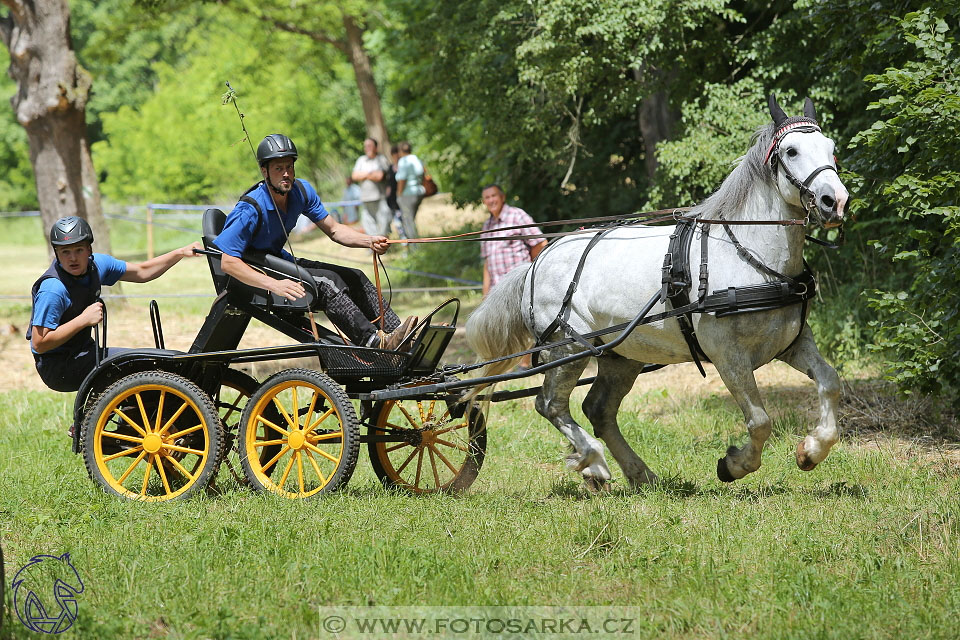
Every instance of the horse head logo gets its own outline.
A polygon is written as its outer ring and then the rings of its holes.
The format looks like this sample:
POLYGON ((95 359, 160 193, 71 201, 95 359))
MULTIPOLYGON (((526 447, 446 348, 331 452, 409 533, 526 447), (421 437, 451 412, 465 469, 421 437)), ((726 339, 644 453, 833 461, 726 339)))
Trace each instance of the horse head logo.
POLYGON ((20 621, 30 630, 47 634, 58 634, 69 629, 77 618, 78 608, 77 596, 84 591, 84 585, 77 571, 70 561, 69 552, 60 556, 44 555, 35 556, 17 572, 12 583, 14 609, 20 621))

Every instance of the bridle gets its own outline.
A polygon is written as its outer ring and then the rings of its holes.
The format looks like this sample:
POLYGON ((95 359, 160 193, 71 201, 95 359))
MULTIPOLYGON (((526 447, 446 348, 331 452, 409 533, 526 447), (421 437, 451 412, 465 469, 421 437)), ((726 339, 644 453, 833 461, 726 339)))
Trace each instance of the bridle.
POLYGON ((783 174, 792 185, 798 189, 801 206, 808 218, 813 212, 822 226, 825 222, 816 204, 816 196, 809 187, 815 178, 822 172, 826 170, 831 170, 838 173, 835 163, 823 165, 815 169, 802 181, 791 173, 780 157, 779 148, 782 141, 788 133, 812 133, 822 131, 815 120, 803 117, 787 118, 776 131, 766 154, 764 162, 769 162, 775 181, 777 176, 778 168, 782 168, 783 174))

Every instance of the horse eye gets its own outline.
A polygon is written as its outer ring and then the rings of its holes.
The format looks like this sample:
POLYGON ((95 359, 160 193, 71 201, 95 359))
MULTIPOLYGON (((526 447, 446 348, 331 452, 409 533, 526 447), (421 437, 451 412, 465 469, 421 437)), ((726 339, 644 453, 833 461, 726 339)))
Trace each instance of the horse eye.
POLYGON ((793 157, 797 156, 798 152, 795 148, 791 147, 792 148, 788 148, 786 153, 789 157, 793 157))

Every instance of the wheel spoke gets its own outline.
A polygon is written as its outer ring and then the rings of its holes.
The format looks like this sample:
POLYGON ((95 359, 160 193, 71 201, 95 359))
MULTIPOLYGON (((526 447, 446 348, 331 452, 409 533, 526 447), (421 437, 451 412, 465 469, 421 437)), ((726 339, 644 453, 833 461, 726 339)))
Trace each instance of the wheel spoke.
MULTIPOLYGON (((304 425, 309 425, 309 420, 313 413, 316 405, 316 401, 319 395, 319 391, 314 389, 307 411, 304 415, 304 425)), ((313 427, 308 427, 304 430, 308 431, 312 430, 313 427)))
POLYGON ((325 486, 327 484, 327 480, 323 474, 319 466, 312 456, 308 449, 305 453, 308 460, 311 464, 315 472, 319 478, 321 482, 321 486, 325 486))
POLYGON ((160 456, 155 456, 155 460, 157 467, 157 469, 162 481, 162 483, 168 495, 173 493, 170 487, 165 471, 163 467, 163 462, 160 456))
POLYGON ((161 389, 158 403, 156 424, 155 429, 156 432, 159 432, 161 427, 160 424, 163 412, 163 407, 165 399, 166 391, 167 390, 161 389))
POLYGON ((325 457, 334 463, 338 463, 338 458, 317 447, 311 443, 305 441, 304 446, 313 451, 325 457))
POLYGON ((155 457, 155 454, 150 454, 149 458, 144 475, 140 495, 146 497, 147 493, 147 488, 155 457))
POLYGON ((285 436, 289 436, 289 431, 285 430, 266 418, 261 414, 256 417, 257 421, 261 422, 285 436))
POLYGON ((470 453, 469 448, 461 444, 457 443, 450 442, 436 437, 435 442, 466 453, 470 453))
POLYGON ((198 450, 180 446, 171 444, 167 444, 163 445, 165 449, 181 452, 189 454, 194 454, 198 456, 203 456, 206 454, 206 450, 198 450))
POLYGON ((109 437, 125 441, 133 442, 142 444, 144 438, 140 438, 119 433, 103 431, 101 434, 102 437, 109 437))
POLYGON ((426 420, 428 421, 432 419, 433 417, 436 405, 436 400, 434 399, 435 400, 431 400, 428 412, 427 413, 426 420))
POLYGON ((335 413, 335 409, 331 408, 323 414, 313 423, 305 430, 308 432, 313 431, 316 427, 332 414, 335 413))
POLYGON ((291 425, 292 428, 299 428, 300 424, 299 419, 298 396, 297 395, 297 385, 294 385, 291 390, 292 392, 292 404, 293 422, 291 425))
POLYGON ((409 443, 405 442, 400 443, 390 447, 386 447, 385 450, 388 454, 389 453, 407 446, 414 446, 409 443))
POLYGON ((430 460, 430 464, 432 469, 435 482, 435 487, 440 488, 441 484, 439 478, 438 470, 433 447, 429 447, 428 449, 430 460))
POLYGON ((190 473, 173 457, 168 457, 167 459, 176 469, 182 476, 190 481, 194 481, 194 476, 190 473))
POLYGON ((423 455, 423 448, 418 448, 418 452, 417 467, 414 485, 415 488, 419 488, 422 471, 423 455))
POLYGON ((395 468, 398 475, 401 473, 417 454, 419 450, 418 448, 414 448, 414 449, 410 454, 399 467, 395 468))
POLYGON ((465 422, 434 431, 434 435, 441 435, 448 432, 461 429, 468 426, 468 421, 465 422))
POLYGON ((297 427, 290 416, 285 409, 276 395, 274 395, 272 399, 273 404, 276 406, 281 415, 286 421, 288 425, 291 429, 297 427))
POLYGON ((394 406, 396 406, 406 418, 409 424, 415 429, 419 427, 422 422, 417 422, 410 414, 399 402, 394 406))
POLYGON ((159 432, 159 435, 163 436, 166 432, 173 424, 182 414, 186 409, 188 405, 186 401, 184 401, 171 418, 169 418, 159 432))
POLYGON ((286 439, 275 439, 277 440, 258 441, 254 443, 254 447, 260 447, 272 445, 278 445, 286 443, 286 439))
POLYGON ((202 423, 195 426, 176 433, 168 436, 167 437, 174 440, 185 435, 196 431, 202 429, 204 425, 202 423))
POLYGON ((340 439, 342 439, 342 432, 340 431, 324 434, 317 434, 312 436, 308 438, 308 442, 315 443, 322 441, 330 441, 340 439))
POLYGON ((121 486, 123 483, 134 469, 139 463, 146 455, 146 451, 141 451, 137 458, 136 458, 122 475, 117 481, 121 486))
POLYGON ((139 451, 142 450, 142 445, 130 449, 119 452, 103 458, 103 462, 108 462, 117 458, 130 455, 139 451))
POLYGON ((290 450, 289 446, 285 445, 280 452, 275 455, 272 459, 261 467, 261 468, 264 473, 278 461, 286 452, 290 450))
POLYGON ((306 493, 304 481, 303 466, 302 456, 300 451, 296 451, 296 456, 298 479, 300 491, 301 494, 306 493))
POLYGON ((428 419, 424 412, 424 403, 421 401, 417 401, 417 408, 419 413, 420 419, 420 424, 425 424, 428 419))
POLYGON ((149 433, 149 429, 150 421, 147 415, 146 409, 140 393, 136 393, 135 396, 143 421, 143 425, 149 433))
MULTIPOLYGON (((440 459, 455 476, 459 470, 453 466, 447 458, 432 444, 428 445, 430 449, 431 455, 435 455, 440 458, 440 459)), ((438 487, 439 485, 439 479, 438 481, 438 487)))
POLYGON ((285 486, 288 476, 292 468, 295 458, 296 451, 292 451, 294 455, 291 455, 290 459, 277 486, 281 489, 285 486))
POLYGON ((118 408, 114 408, 114 412, 118 415, 127 423, 137 431, 142 436, 146 437, 146 432, 141 426, 136 423, 126 415, 123 411, 118 408))

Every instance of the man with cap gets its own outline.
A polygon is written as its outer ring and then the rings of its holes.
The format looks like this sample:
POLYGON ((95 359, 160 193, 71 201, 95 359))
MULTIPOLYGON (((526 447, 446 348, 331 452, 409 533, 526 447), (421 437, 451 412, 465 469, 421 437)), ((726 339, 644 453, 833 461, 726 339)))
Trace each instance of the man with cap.
MULTIPOLYGON (((101 286, 110 286, 118 281, 148 282, 159 277, 182 258, 194 256, 193 248, 202 249, 202 244, 197 242, 141 263, 129 263, 106 254, 92 253, 93 233, 88 221, 76 216, 67 216, 56 221, 50 231, 49 239, 55 253, 53 262, 34 284, 32 290, 32 316, 26 337, 30 342, 37 370, 44 383, 53 390, 67 392, 78 390, 83 380, 95 367, 95 344, 91 329, 103 319, 103 303, 99 300, 101 286)), ((114 355, 123 349, 109 348, 105 356, 114 355)))
MULTIPOLYGON (((294 257, 282 247, 302 213, 336 243, 348 247, 369 249, 378 254, 384 254, 389 246, 387 238, 381 235, 369 235, 338 222, 327 212, 313 186, 309 182, 295 178, 296 145, 284 134, 271 134, 264 138, 256 150, 263 180, 247 190, 227 217, 223 229, 213 243, 222 251, 221 266, 225 273, 248 285, 267 290, 292 301, 306 295, 302 283, 288 279, 276 279, 255 270, 241 259, 244 252, 250 249, 262 251, 294 261, 294 257)), ((295 262, 309 271, 316 281, 321 305, 329 318, 353 344, 395 350, 417 322, 417 317, 408 317, 403 323, 387 305, 384 309, 383 332, 374 323, 379 320, 379 297, 375 288, 365 274, 360 270, 300 258, 295 262)))

